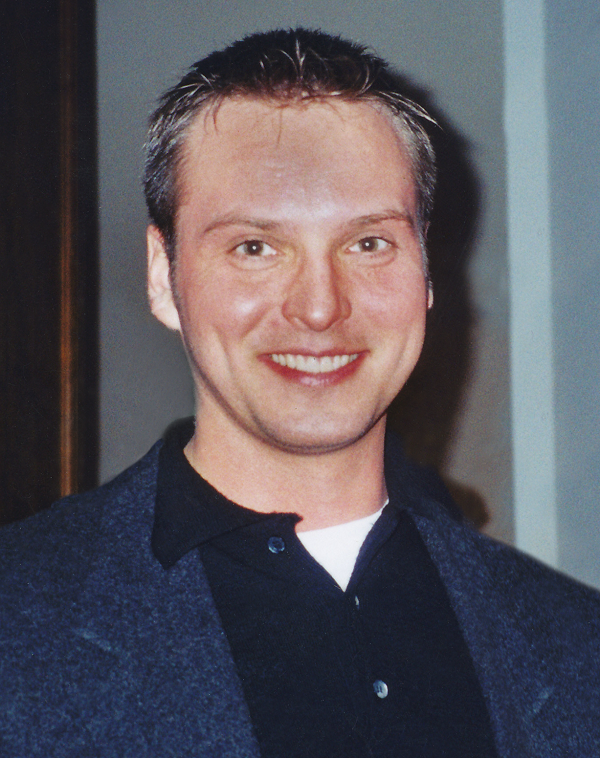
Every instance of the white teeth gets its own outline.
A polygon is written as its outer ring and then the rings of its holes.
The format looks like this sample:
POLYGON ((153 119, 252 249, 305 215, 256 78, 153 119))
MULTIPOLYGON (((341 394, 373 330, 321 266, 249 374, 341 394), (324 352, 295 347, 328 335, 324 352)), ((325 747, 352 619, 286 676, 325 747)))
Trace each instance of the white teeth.
POLYGON ((305 366, 304 370, 309 373, 319 373, 320 361, 318 357, 312 356, 308 356, 305 360, 305 366))
POLYGON ((326 356, 320 359, 320 370, 323 372, 331 372, 333 369, 333 361, 331 357, 326 356))
POLYGON ((271 354, 270 357, 277 364, 306 373, 316 374, 325 373, 329 373, 342 367, 355 360, 359 354, 346 354, 331 356, 325 356, 320 358, 316 356, 308 356, 297 354, 271 354))

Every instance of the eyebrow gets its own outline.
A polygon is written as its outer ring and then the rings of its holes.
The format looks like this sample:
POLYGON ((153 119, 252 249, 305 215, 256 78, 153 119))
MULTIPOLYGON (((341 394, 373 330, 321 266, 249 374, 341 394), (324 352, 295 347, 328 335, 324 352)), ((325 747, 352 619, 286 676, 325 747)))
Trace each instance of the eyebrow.
POLYGON ((203 230, 203 234, 207 234, 219 228, 230 226, 249 226, 268 231, 273 229, 281 225, 279 222, 271 221, 255 218, 239 216, 235 214, 227 214, 214 220, 203 230))
MULTIPOLYGON (((203 231, 203 235, 209 233, 217 229, 229 226, 249 226, 265 231, 269 231, 284 226, 282 222, 268 220, 264 219, 241 216, 231 213, 220 217, 211 222, 203 231)), ((379 213, 371 214, 352 219, 346 224, 351 228, 361 229, 384 221, 396 221, 407 223, 414 228, 414 221, 411 214, 395 210, 386 210, 379 213)))
POLYGON ((380 213, 363 216, 354 219, 349 222, 349 226, 358 228, 358 229, 389 220, 408 223, 412 228, 414 225, 414 221, 412 215, 408 213, 395 210, 387 210, 380 213))

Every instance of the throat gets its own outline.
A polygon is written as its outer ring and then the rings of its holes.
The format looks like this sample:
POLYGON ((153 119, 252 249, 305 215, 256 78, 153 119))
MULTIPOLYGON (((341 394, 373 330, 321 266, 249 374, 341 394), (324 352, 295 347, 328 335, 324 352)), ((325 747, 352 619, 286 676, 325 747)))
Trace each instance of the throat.
POLYGON ((384 424, 379 423, 366 435, 347 447, 322 453, 304 454, 281 450, 231 425, 226 430, 230 433, 213 434, 215 425, 205 426, 201 423, 197 423, 194 435, 185 448, 186 457, 194 469, 226 498, 244 507, 263 513, 294 513, 302 517, 297 530, 305 531, 330 527, 370 516, 380 509, 387 496, 383 467, 383 448, 384 424))

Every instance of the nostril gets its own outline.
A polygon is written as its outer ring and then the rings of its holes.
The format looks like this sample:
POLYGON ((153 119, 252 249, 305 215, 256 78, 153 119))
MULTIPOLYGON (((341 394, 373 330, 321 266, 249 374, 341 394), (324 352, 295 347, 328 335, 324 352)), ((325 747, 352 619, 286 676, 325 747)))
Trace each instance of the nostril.
POLYGON ((335 271, 328 270, 312 276, 297 276, 283 304, 283 315, 290 321, 301 324, 315 331, 324 331, 339 321, 348 318, 351 312, 351 304, 343 283, 335 271))
POLYGON ((286 301, 283 311, 286 318, 291 321, 299 322, 316 331, 326 330, 339 321, 348 317, 351 311, 348 301, 337 298, 328 302, 321 300, 317 301, 313 298, 299 298, 294 302, 286 301))

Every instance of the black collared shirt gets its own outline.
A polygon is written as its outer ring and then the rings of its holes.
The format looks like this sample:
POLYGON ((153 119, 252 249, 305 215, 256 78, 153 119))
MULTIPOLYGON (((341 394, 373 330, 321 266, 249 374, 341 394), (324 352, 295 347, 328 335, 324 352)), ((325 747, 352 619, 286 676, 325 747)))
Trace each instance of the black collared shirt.
POLYGON ((193 431, 190 424, 171 430, 160 453, 153 549, 166 570, 192 549, 199 550, 240 677, 262 755, 266 758, 365 758, 372 755, 381 758, 459 758, 496 756, 489 718, 473 664, 441 580, 423 544, 398 487, 388 488, 391 500, 365 541, 345 593, 304 548, 294 532, 299 517, 293 514, 261 514, 228 501, 192 469, 182 452, 193 431))

